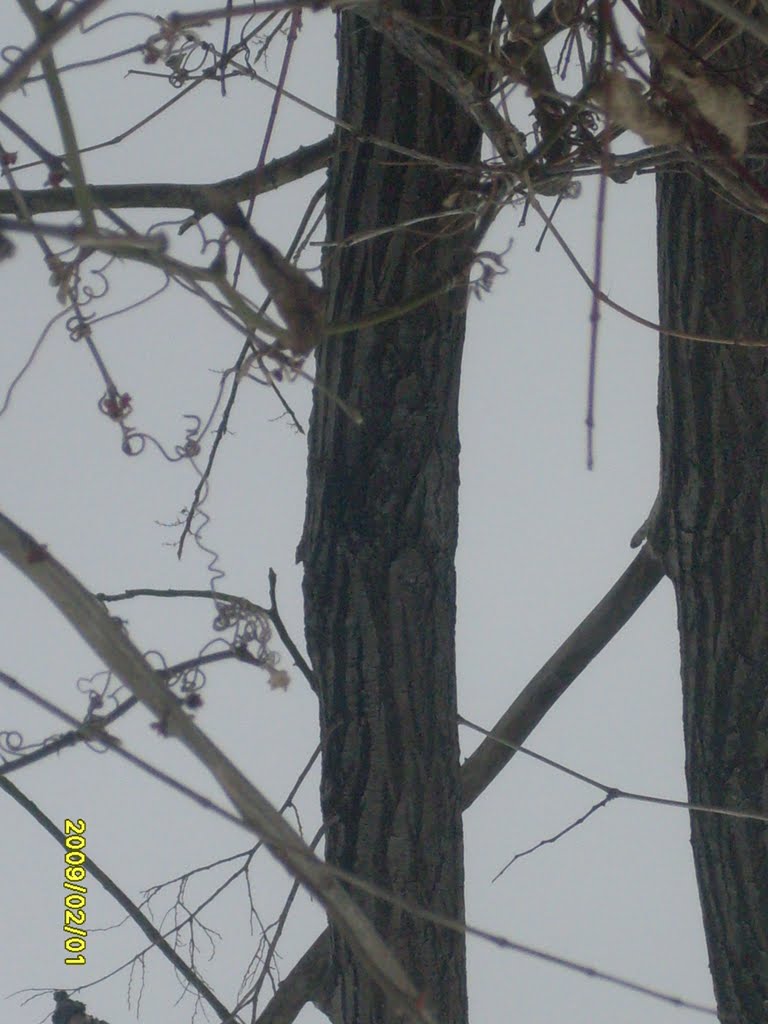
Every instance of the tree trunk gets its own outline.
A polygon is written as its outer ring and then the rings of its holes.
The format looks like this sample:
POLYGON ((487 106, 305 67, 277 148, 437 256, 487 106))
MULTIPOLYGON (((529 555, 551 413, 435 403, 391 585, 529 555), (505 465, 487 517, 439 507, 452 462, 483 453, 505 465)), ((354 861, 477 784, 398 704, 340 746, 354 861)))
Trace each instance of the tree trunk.
MULTIPOLYGON (((768 754, 768 354, 765 349, 734 348, 662 338, 659 397, 662 471, 661 509, 650 539, 675 584, 681 652, 687 783, 691 802, 767 812, 766 761, 768 754)), ((718 198, 709 186, 681 168, 657 176, 660 321, 670 328, 728 338, 768 336, 768 227, 718 198)), ((764 1024, 768 1016, 768 834, 764 824, 692 812, 691 837, 706 936, 720 1019, 735 1024, 764 1024)), ((663 4, 671 34, 694 49, 711 18, 693 5, 663 4)), ((755 69, 757 56, 765 66, 765 55, 742 41, 716 52, 712 59, 722 69, 755 69)), ((748 160, 749 168, 767 182, 762 164, 748 160)))
MULTIPOLYGON (((299 556, 303 561, 307 645, 318 677, 323 755, 321 791, 327 860, 420 905, 458 920, 463 919, 463 854, 454 647, 458 471, 457 405, 467 289, 454 290, 386 323, 327 338, 317 353, 317 388, 310 430, 306 523, 299 556), (334 402, 335 395, 360 412, 360 426, 334 402)), ((472 164, 479 158, 479 132, 452 100, 356 16, 344 13, 339 22, 338 117, 376 145, 341 130, 330 173, 328 207, 329 250, 326 269, 331 324, 355 322, 424 294, 469 264, 472 219, 439 219, 401 228, 345 246, 355 235, 442 211, 445 199, 457 189, 457 172, 388 148, 387 141, 454 164, 472 164)), ((360 892, 356 897, 409 971, 443 1024, 462 1024, 467 1019, 464 937, 426 923, 360 892)), ((396 1018, 338 936, 332 936, 335 1018, 344 1024, 382 1024, 396 1018)), ((448 34, 462 30, 446 5, 429 0, 410 11, 448 34)), ((490 16, 485 0, 472 15, 479 23, 490 16)), ((444 50, 453 60, 466 61, 460 50, 444 50)))

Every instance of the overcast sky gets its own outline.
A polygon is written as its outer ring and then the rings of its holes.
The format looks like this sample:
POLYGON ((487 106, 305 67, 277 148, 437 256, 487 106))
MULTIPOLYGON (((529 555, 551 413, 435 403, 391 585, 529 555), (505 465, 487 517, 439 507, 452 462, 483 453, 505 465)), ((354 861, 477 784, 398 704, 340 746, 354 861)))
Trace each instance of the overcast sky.
MULTIPOLYGON (((655 335, 604 308, 600 327, 594 471, 587 471, 585 429, 590 295, 551 236, 536 254, 542 224, 512 208, 499 217, 486 248, 508 253, 492 294, 470 304, 461 404, 461 510, 458 561, 458 677, 461 714, 488 727, 631 562, 629 540, 655 497, 658 462, 655 335)), ((513 855, 560 831, 601 798, 601 793, 520 755, 465 816, 468 921, 514 940, 693 1001, 713 1004, 684 811, 616 801, 568 835, 521 860, 492 882, 513 855)), ((0 420, 0 506, 95 591, 211 585, 210 555, 190 543, 180 563, 174 550, 181 510, 189 506, 198 477, 189 462, 167 462, 152 443, 135 459, 121 454, 119 429, 97 410, 102 383, 84 344, 70 341, 61 319, 50 330, 0 420)), ((63 851, 16 803, 1 796, 6 953, 0 962, 3 1021, 37 1024, 54 1009, 49 994, 26 1002, 34 990, 71 989, 111 976, 81 995, 91 1012, 112 1024, 189 1022, 195 1006, 164 959, 152 952, 132 974, 123 966, 145 948, 146 940, 92 878, 89 886, 87 966, 63 966, 63 851)), ((679 671, 673 593, 666 581, 530 737, 531 748, 615 787, 684 799, 679 671)), ((136 900, 154 886, 251 847, 250 835, 213 817, 112 755, 80 748, 55 755, 9 777, 59 825, 68 817, 87 821, 87 854, 136 900)), ((242 388, 212 479, 202 543, 215 554, 219 588, 268 605, 267 570, 275 567, 283 617, 302 647, 301 574, 293 559, 304 512, 305 445, 269 389, 249 383, 242 388)), ((221 377, 240 349, 239 339, 182 289, 173 285, 151 303, 94 325, 94 341, 121 389, 133 398, 131 424, 174 451, 194 415, 208 419, 221 377)), ((208 82, 122 143, 86 155, 90 182, 217 180, 256 165, 272 94, 258 83, 237 81, 222 95, 208 82)), ((210 668, 197 721, 273 801, 281 803, 318 742, 316 699, 285 653, 291 684, 286 692, 271 691, 265 672, 239 665, 210 668)), ((473 1021, 684 1024, 702 1016, 480 941, 469 940, 470 1006, 473 1021)), ((81 719, 89 692, 104 686, 100 663, 31 586, 6 563, 0 565, 0 668, 81 719)), ((146 68, 137 55, 63 75, 82 147, 110 140, 175 95, 159 67, 146 68)), ((656 319, 653 179, 608 188, 603 289, 645 318, 656 319)), ((59 305, 35 244, 26 238, 0 273, 0 401, 59 305)), ((260 935, 241 879, 204 912, 210 932, 196 931, 196 967, 225 1003, 234 1005, 260 935)), ((160 651, 168 663, 195 656, 214 635, 208 603, 142 598, 115 607, 142 651, 160 651)), ((306 13, 287 87, 330 114, 334 106, 334 18, 306 13)), ((223 803, 217 788, 179 747, 150 729, 151 716, 136 709, 114 729, 126 747, 223 803)), ((322 182, 322 173, 256 202, 254 222, 260 232, 285 249, 297 227, 306 201, 322 182)), ((151 21, 131 16, 65 42, 57 52, 58 64, 143 42, 153 30, 151 21)), ((49 714, 5 692, 0 697, 0 743, 32 745, 66 728, 49 714)), ((557 212, 557 226, 588 268, 594 247, 596 192, 589 183, 557 212)), ((163 283, 158 272, 115 263, 105 272, 109 290, 93 307, 102 317, 154 291, 163 283)), ((268 156, 278 156, 327 135, 331 123, 284 99, 268 156)), ((2 106, 53 152, 62 150, 44 84, 10 97, 2 106)), ((291 881, 261 852, 251 868, 251 893, 263 925, 277 918, 291 881)), ((283 974, 324 926, 319 908, 300 895, 281 941, 283 974)), ((312 838, 320 822, 315 767, 296 800, 305 837, 312 838)), ((235 862, 195 876, 184 892, 184 905, 192 910, 234 869, 235 862)), ((0 41, 25 46, 31 34, 14 3, 0 7, 0 41)), ((312 403, 310 384, 299 380, 283 391, 304 426, 312 403)), ((178 886, 162 890, 151 905, 157 926, 171 927, 178 886)), ((166 229, 182 256, 204 262, 194 230, 178 242, 173 224, 166 229)), ((0 125, 0 143, 27 165, 31 153, 0 125)), ((17 174, 24 187, 42 187, 48 172, 38 165, 17 174)), ((279 43, 261 72, 275 81, 282 53, 279 43)), ((137 10, 136 3, 112 0, 103 14, 137 10)), ((125 213, 138 228, 166 217, 125 213)), ((479 739, 464 729, 461 743, 466 757, 479 739)), ((308 249, 302 265, 317 267, 320 249, 308 249)))

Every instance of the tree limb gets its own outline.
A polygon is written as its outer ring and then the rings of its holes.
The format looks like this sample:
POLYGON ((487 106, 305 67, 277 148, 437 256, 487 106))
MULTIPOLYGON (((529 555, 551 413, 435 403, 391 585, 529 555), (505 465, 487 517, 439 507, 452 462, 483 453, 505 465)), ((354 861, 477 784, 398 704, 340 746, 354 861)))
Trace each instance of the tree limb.
POLYGON ((328 929, 326 929, 309 948, 282 981, 272 998, 257 1019, 255 1024, 292 1024, 306 1003, 311 1000, 329 1017, 331 1012, 324 995, 326 988, 330 950, 328 929))
MULTIPOLYGON (((517 745, 523 744, 535 727, 568 687, 628 621, 664 576, 663 568, 650 547, 646 544, 615 584, 525 687, 490 732, 517 745)), ((257 1024, 292 1024, 302 1007, 319 992, 330 955, 330 934, 327 928, 282 982, 278 991, 259 1017, 257 1024)), ((496 777, 516 753, 515 749, 501 745, 494 739, 488 737, 462 765, 463 809, 467 809, 496 777)))
POLYGON ((84 0, 79 4, 75 5, 67 14, 50 21, 47 27, 39 34, 37 38, 10 66, 4 74, 0 75, 0 101, 7 94, 20 86, 33 66, 50 52, 54 45, 106 1, 104 0, 84 0))
MULTIPOLYGON (((218 196, 226 203, 240 202, 273 190, 321 169, 329 160, 333 151, 333 137, 330 136, 312 145, 300 147, 286 156, 274 159, 262 167, 247 171, 240 175, 210 184, 152 183, 102 185, 89 185, 90 191, 96 202, 107 208, 188 209, 200 217, 210 211, 210 194, 218 196)), ((34 190, 21 190, 31 214, 77 210, 77 204, 73 188, 56 187, 34 190)), ((4 189, 0 191, 0 213, 16 213, 17 208, 10 190, 4 189)))
MULTIPOLYGON (((234 1019, 227 1007, 221 1002, 203 980, 178 954, 163 935, 125 892, 94 861, 89 852, 87 872, 96 879, 107 893, 122 907, 155 948, 166 957, 190 987, 195 989, 217 1014, 222 1021, 234 1019)), ((65 837, 48 816, 25 794, 8 779, 0 776, 0 787, 35 819, 56 840, 65 847, 65 837)))
MULTIPOLYGON (((494 735, 520 745, 568 687, 621 629, 665 575, 662 565, 646 543, 616 583, 523 689, 516 699, 489 732, 494 735)), ((463 797, 462 806, 466 810, 495 778, 516 752, 487 737, 462 766, 463 797)))

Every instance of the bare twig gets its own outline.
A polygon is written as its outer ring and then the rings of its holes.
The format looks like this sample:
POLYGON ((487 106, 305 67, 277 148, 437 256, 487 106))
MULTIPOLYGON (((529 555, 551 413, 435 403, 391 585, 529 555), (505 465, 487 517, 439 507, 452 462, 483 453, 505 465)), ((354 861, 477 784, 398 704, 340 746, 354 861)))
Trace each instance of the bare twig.
POLYGON ((768 813, 761 811, 698 803, 621 789, 585 774, 564 764, 521 745, 502 738, 481 726, 459 715, 458 719, 461 724, 484 736, 491 742, 495 742, 508 749, 521 753, 566 775, 603 792, 612 800, 619 798, 692 812, 740 820, 768 823, 768 813))
POLYGON ((314 690, 317 688, 314 674, 291 637, 279 613, 276 600, 276 575, 273 569, 269 569, 270 608, 264 608, 243 597, 213 590, 137 588, 128 589, 118 594, 99 593, 95 595, 100 601, 113 602, 143 596, 167 598, 190 597, 230 603, 266 616, 272 621, 279 636, 292 658, 314 690))
POLYGON ((17 88, 23 81, 32 67, 51 51, 52 47, 88 16, 106 1, 104 0, 81 0, 80 4, 74 4, 67 14, 48 23, 43 31, 39 33, 35 42, 22 53, 0 77, 0 101, 10 92, 17 88))
POLYGON ((330 1016, 329 1001, 326 997, 330 971, 330 935, 327 928, 315 941, 294 966, 281 983, 277 991, 257 1019, 256 1024, 292 1024, 308 1001, 316 1002, 322 1010, 330 1016))
MULTIPOLYGON (((490 732, 497 737, 504 737, 519 743, 527 737, 574 680, 620 630, 664 576, 662 565, 646 544, 616 583, 525 687, 490 732)), ((486 738, 462 766, 463 808, 469 807, 513 757, 513 749, 486 738)))
POLYGON ((270 567, 269 574, 270 608, 268 613, 280 638, 311 687, 317 694, 318 686, 314 673, 293 641, 279 613, 276 596, 276 587, 277 579, 275 571, 270 567))
MULTIPOLYGON (((257 163, 257 170, 264 166, 275 126, 281 99, 294 47, 301 24, 301 10, 295 10, 289 15, 285 15, 291 20, 276 88, 274 93, 257 163)), ((237 285, 241 268, 243 254, 242 249, 238 254, 237 263, 232 282, 237 285)), ((250 196, 245 217, 249 224, 252 218, 255 202, 255 196, 250 196)), ((229 7, 230 13, 233 8, 229 7)))
MULTIPOLYGON (((65 749, 86 741, 89 737, 83 728, 74 728, 35 750, 0 765, 0 776, 7 775, 46 758, 65 749)), ((226 660, 235 660, 249 663, 248 657, 238 650, 224 650, 200 656, 159 670, 164 678, 169 679, 191 668, 226 660)), ((136 697, 129 697, 108 713, 99 716, 98 721, 99 728, 103 729, 122 717, 138 703, 136 697)), ((0 669, 0 681, 7 682, 13 679, 0 669)))
POLYGON ((535 852, 544 846, 553 844, 585 822, 598 810, 603 808, 615 797, 615 793, 609 793, 603 799, 592 805, 589 810, 553 835, 542 840, 530 847, 514 855, 496 874, 491 881, 495 882, 518 860, 535 852))

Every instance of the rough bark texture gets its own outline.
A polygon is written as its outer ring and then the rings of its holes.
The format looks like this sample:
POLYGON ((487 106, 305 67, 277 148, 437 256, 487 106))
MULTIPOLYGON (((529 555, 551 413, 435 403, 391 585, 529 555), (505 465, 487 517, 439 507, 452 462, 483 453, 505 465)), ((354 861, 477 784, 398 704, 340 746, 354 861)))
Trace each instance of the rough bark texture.
MULTIPOLYGON (((662 505, 651 540, 675 584, 681 649, 687 782, 691 801, 767 811, 766 762, 768 755, 768 352, 662 339, 659 398, 662 463, 662 505)), ((717 198, 709 186, 681 171, 658 176, 658 232, 661 323, 670 327, 724 337, 768 337, 768 228, 717 198)), ((691 836, 710 962, 721 1020, 734 1024, 763 1024, 768 1018, 768 836, 765 825, 700 814, 691 815, 691 836)), ((663 4, 673 35, 695 47, 708 17, 693 5, 663 4)), ((718 67, 746 71, 765 56, 742 42, 713 56, 718 67)), ((752 170, 768 181, 763 165, 750 160, 752 170)))
MULTIPOLYGON (((386 324, 327 339, 317 353, 317 382, 363 414, 360 427, 323 393, 317 390, 310 431, 307 514, 300 555, 305 565, 306 640, 318 679, 324 749, 321 790, 328 860, 433 910, 463 918, 463 855, 454 660, 455 589, 454 556, 457 534, 458 455, 457 402, 467 295, 460 289, 386 324)), ((359 132, 453 162, 469 165, 479 157, 479 131, 452 101, 358 18, 347 13, 340 18, 338 116, 359 132)), ((326 269, 331 323, 350 323, 419 296, 469 263, 470 224, 453 219, 406 227, 354 245, 331 248, 326 269)), ((356 234, 436 212, 457 185, 458 174, 340 132, 329 180, 328 240, 340 243, 356 234)), ((425 923, 362 894, 359 899, 445 1024, 460 1024, 467 1019, 464 938, 425 923)), ((336 936, 332 937, 336 1017, 345 1024, 377 1024, 394 1019, 390 1008, 336 936)), ((436 2, 421 2, 410 11, 448 33, 462 31, 456 11, 436 2)), ((486 2, 472 11, 472 20, 488 20, 486 2)))

